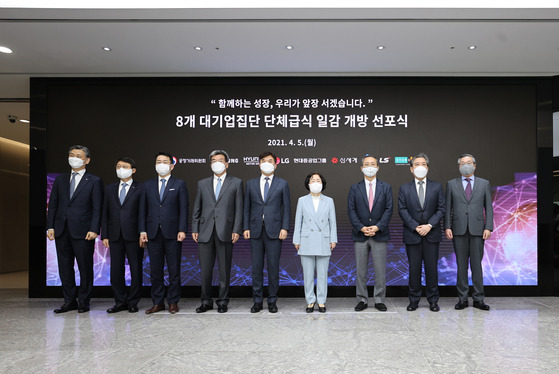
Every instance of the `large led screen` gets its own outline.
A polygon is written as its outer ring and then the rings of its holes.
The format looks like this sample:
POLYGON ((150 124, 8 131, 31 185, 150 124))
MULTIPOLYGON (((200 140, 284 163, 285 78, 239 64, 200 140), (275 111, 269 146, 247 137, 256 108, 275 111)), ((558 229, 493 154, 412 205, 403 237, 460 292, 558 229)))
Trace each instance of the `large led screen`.
MULTIPOLYGON (((271 150, 280 160, 275 174, 288 181, 291 193, 292 227, 298 197, 308 193, 304 186, 305 176, 311 172, 320 172, 328 181, 324 194, 334 199, 338 226, 338 244, 330 258, 329 285, 350 286, 355 284, 355 264, 347 206, 347 195, 351 185, 364 179, 359 166, 365 154, 375 155, 381 165, 377 177, 391 185, 394 197, 394 212, 390 225, 386 279, 388 285, 407 286, 407 259, 402 237, 402 223, 397 212, 398 187, 412 180, 407 158, 423 151, 431 158, 428 178, 443 183, 458 176, 457 157, 463 153, 473 153, 477 162, 476 176, 488 179, 492 186, 495 228, 492 237, 486 241, 483 268, 485 285, 537 285, 536 88, 529 84, 477 84, 465 81, 424 83, 348 78, 249 78, 183 79, 96 79, 49 85, 46 101, 46 141, 47 201, 55 175, 68 171, 67 150, 71 144, 82 144, 91 148, 92 156, 88 171, 102 178, 105 184, 116 182, 114 163, 121 156, 131 156, 138 164, 134 180, 143 181, 156 176, 154 165, 156 152, 165 151, 175 155, 176 164, 173 175, 186 181, 192 207, 198 180, 212 175, 207 155, 214 149, 225 149, 231 157, 228 173, 246 181, 259 176, 258 154, 271 150)), ((280 274, 280 285, 303 285, 301 262, 293 246, 291 232, 283 244, 280 274)), ((234 247, 232 285, 251 285, 250 242, 241 238, 234 247)), ((200 285, 197 248, 189 230, 182 247, 182 285, 200 285)), ((455 285, 456 263, 451 241, 444 239, 440 246, 439 285, 455 285)), ((110 253, 98 239, 95 254, 95 286, 109 285, 110 253)), ((55 244, 46 239, 46 286, 59 286, 55 244)), ((149 258, 146 249, 144 260, 144 285, 150 285, 149 258)), ((371 265, 370 282, 375 281, 371 265)))

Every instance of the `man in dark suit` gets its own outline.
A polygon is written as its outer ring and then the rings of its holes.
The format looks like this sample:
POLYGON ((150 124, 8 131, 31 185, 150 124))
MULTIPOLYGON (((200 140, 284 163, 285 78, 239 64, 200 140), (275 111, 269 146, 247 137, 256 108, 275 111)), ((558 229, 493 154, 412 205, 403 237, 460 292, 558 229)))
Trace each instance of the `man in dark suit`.
POLYGON ((51 192, 48 209, 48 227, 47 236, 50 241, 55 239, 59 271, 64 297, 64 304, 53 312, 62 313, 77 309, 79 313, 88 312, 90 308, 90 300, 93 287, 94 274, 93 269, 93 258, 95 241, 100 231, 104 187, 101 179, 91 174, 86 172, 86 167, 90 162, 91 156, 88 148, 80 145, 75 145, 69 148, 69 157, 68 161, 72 170, 70 174, 65 173, 58 176, 55 180, 51 192), (76 304, 76 288, 74 266, 74 258, 77 262, 80 274, 80 286, 78 294, 78 300, 76 304))
POLYGON ((376 175, 379 167, 377 158, 367 154, 362 160, 361 170, 365 176, 363 180, 351 186, 348 196, 348 214, 353 229, 352 234, 356 260, 356 294, 358 302, 355 308, 356 311, 364 311, 368 306, 368 296, 367 283, 369 251, 373 259, 375 275, 374 296, 374 307, 380 311, 386 311, 385 298, 386 292, 385 277, 386 265, 387 243, 390 237, 389 224, 393 211, 393 203, 392 190, 390 185, 377 179, 376 175))
POLYGON ((267 301, 269 313, 274 313, 278 312, 277 303, 277 294, 279 287, 279 265, 281 253, 282 240, 287 237, 290 221, 290 194, 288 184, 285 180, 274 175, 277 165, 277 158, 272 152, 264 152, 259 157, 261 176, 247 181, 244 203, 243 235, 245 239, 250 239, 252 263, 252 283, 254 304, 250 313, 256 313, 263 309, 263 276, 264 256, 267 260, 268 278, 268 296, 267 301))
POLYGON ((443 189, 441 184, 426 178, 429 168, 429 157, 423 153, 419 153, 410 160, 410 170, 414 177, 414 181, 402 185, 399 190, 399 214, 403 222, 403 240, 405 244, 409 263, 409 297, 410 303, 407 308, 408 311, 416 311, 421 295, 421 283, 422 261, 425 269, 426 287, 426 295, 431 311, 436 312, 440 310, 438 303, 439 298, 438 281, 438 272, 439 244, 442 239, 441 222, 445 212, 445 199, 443 189))
POLYGON ((227 313, 229 300, 228 294, 232 259, 233 244, 237 242, 242 230, 243 208, 243 180, 227 174, 229 163, 229 155, 223 150, 214 150, 209 155, 213 176, 199 181, 193 212, 192 237, 198 243, 199 257, 201 272, 201 306, 196 309, 197 314, 213 309, 213 301, 211 295, 211 288, 213 269, 217 255, 219 271, 219 295, 217 301, 218 313, 227 313))
POLYGON ((104 246, 110 248, 110 255, 111 267, 110 271, 111 285, 115 298, 115 305, 107 310, 108 313, 114 313, 128 309, 130 313, 138 312, 138 303, 141 297, 142 275, 143 277, 142 265, 144 250, 139 240, 139 222, 138 224, 140 202, 143 195, 143 185, 133 180, 133 175, 136 171, 135 161, 130 158, 124 157, 118 160, 116 164, 116 173, 120 181, 107 186, 103 207, 102 230, 101 234, 104 246), (128 260, 130 270, 131 282, 129 292, 126 291, 125 276, 125 255, 128 260))
POLYGON ((151 294, 154 306, 146 311, 146 315, 165 310, 164 297, 165 292, 164 281, 164 264, 166 259, 169 276, 169 284, 167 292, 167 298, 170 313, 174 314, 179 311, 178 302, 181 295, 180 262, 181 262, 182 242, 186 236, 188 220, 188 191, 184 181, 171 176, 171 172, 174 168, 173 158, 171 154, 160 152, 156 158, 156 170, 158 177, 144 182, 144 197, 141 201, 140 208, 139 226, 141 232, 140 237, 143 243, 148 243, 148 252, 150 260, 151 282, 151 294))
POLYGON ((470 154, 463 154, 458 159, 458 164, 461 177, 448 181, 446 189, 446 208, 444 222, 446 237, 453 240, 456 257, 457 269, 457 288, 460 301, 455 305, 455 309, 460 310, 468 307, 468 259, 472 274, 472 280, 474 291, 472 295, 474 307, 483 310, 491 309, 484 301, 482 262, 484 251, 484 241, 490 238, 493 227, 493 213, 491 192, 489 181, 475 176, 476 162, 474 157, 470 154))

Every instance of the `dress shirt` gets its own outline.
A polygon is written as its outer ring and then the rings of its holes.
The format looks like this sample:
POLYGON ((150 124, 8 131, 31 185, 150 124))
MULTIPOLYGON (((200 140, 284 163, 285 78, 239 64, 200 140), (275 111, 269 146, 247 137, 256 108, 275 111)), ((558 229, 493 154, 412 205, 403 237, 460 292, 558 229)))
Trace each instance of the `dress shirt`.
POLYGON ((318 210, 320 199, 320 195, 318 196, 312 196, 311 194, 312 198, 312 199, 314 207, 315 212, 319 211, 318 210))
POLYGON ((221 187, 223 188, 224 181, 226 177, 227 173, 224 173, 222 176, 218 177, 218 176, 214 174, 213 183, 213 189, 214 195, 215 197, 218 180, 219 177, 221 180, 221 187))
POLYGON ((77 171, 71 170, 70 174, 70 178, 69 183, 71 182, 72 176, 74 172, 78 174, 75 175, 74 186, 74 193, 86 171, 86 169, 81 169, 83 170, 77 171))
POLYGON ((120 194, 123 187, 123 184, 125 183, 128 185, 125 188, 126 193, 125 194, 126 196, 133 182, 133 179, 130 179, 130 180, 126 182, 120 181, 118 193, 119 198, 120 198, 120 194))
MULTIPOLYGON (((364 179, 366 190, 367 202, 369 198, 369 188, 370 188, 369 184, 372 183, 373 195, 374 198, 376 191, 376 185, 377 179, 375 178, 371 181, 370 181, 365 178, 364 179)), ((374 202, 373 203, 374 205, 374 202)))
MULTIPOLYGON (((414 178, 415 182, 416 191, 419 197, 419 184, 420 180, 416 178, 414 178)), ((423 180, 424 196, 425 196, 427 181, 427 180, 425 177, 423 180)))
MULTIPOLYGON (((462 176, 462 182, 463 188, 465 191, 467 184, 466 177, 464 176, 462 176)), ((470 182, 472 190, 473 192, 474 182, 474 175, 471 176, 467 178, 471 179, 470 180, 470 182)))
POLYGON ((171 176, 171 174, 170 174, 163 178, 162 177, 158 175, 158 193, 160 193, 161 189, 161 184, 162 186, 161 180, 164 179, 165 179, 165 187, 169 186, 168 185, 169 180, 171 176))
POLYGON ((270 188, 272 183, 273 178, 273 174, 267 176, 263 174, 262 173, 260 180, 260 186, 262 199, 265 200, 264 197, 264 187, 266 183, 266 179, 265 178, 269 177, 269 182, 270 188))

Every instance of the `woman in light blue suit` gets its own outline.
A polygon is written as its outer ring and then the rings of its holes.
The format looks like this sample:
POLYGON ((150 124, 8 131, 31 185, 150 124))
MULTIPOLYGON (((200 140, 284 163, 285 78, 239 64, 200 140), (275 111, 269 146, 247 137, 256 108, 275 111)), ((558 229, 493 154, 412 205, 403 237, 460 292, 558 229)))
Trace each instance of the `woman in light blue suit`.
POLYGON ((311 193, 298 199, 293 238, 293 243, 299 254, 303 268, 305 295, 307 304, 306 313, 312 313, 317 302, 321 313, 327 312, 325 304, 327 293, 328 270, 331 251, 335 248, 337 241, 337 234, 335 208, 332 198, 322 195, 322 191, 326 186, 326 181, 320 173, 312 173, 305 178, 305 186, 311 193), (317 295, 314 291, 314 278, 315 268, 317 275, 317 295))

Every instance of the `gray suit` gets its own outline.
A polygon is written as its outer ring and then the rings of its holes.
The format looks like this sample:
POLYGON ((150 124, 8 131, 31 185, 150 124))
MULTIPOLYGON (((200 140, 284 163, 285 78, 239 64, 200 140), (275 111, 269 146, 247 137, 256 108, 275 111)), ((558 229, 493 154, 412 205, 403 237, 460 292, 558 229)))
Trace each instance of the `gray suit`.
POLYGON ((221 305, 227 305, 229 301, 228 295, 232 257, 232 233, 242 234, 243 208, 243 184, 240 179, 226 174, 219 195, 216 200, 213 184, 213 176, 199 181, 193 211, 192 233, 198 233, 198 241, 199 259, 201 270, 201 285, 202 291, 201 296, 202 304, 213 305, 211 294, 211 286, 213 269, 217 255, 219 270, 219 296, 216 304, 221 305))
POLYGON ((335 209, 333 199, 321 194, 319 198, 318 211, 315 212, 312 195, 310 194, 299 198, 297 207, 293 237, 293 244, 300 245, 298 253, 301 258, 304 276, 305 293, 307 304, 311 304, 317 301, 320 305, 326 302, 327 291, 328 266, 331 253, 330 243, 337 243, 337 231, 335 209), (315 268, 317 275, 317 296, 314 292, 314 278, 315 268))
POLYGON ((446 208, 444 222, 444 229, 452 229, 457 266, 457 288, 460 301, 467 301, 469 288, 468 283, 468 260, 469 260, 472 273, 472 281, 474 288, 472 298, 476 301, 484 301, 482 262, 484 249, 484 241, 482 237, 484 230, 493 230, 493 214, 492 201, 489 181, 474 176, 472 192, 469 202, 467 199, 461 177, 448 181, 446 191, 446 208))

